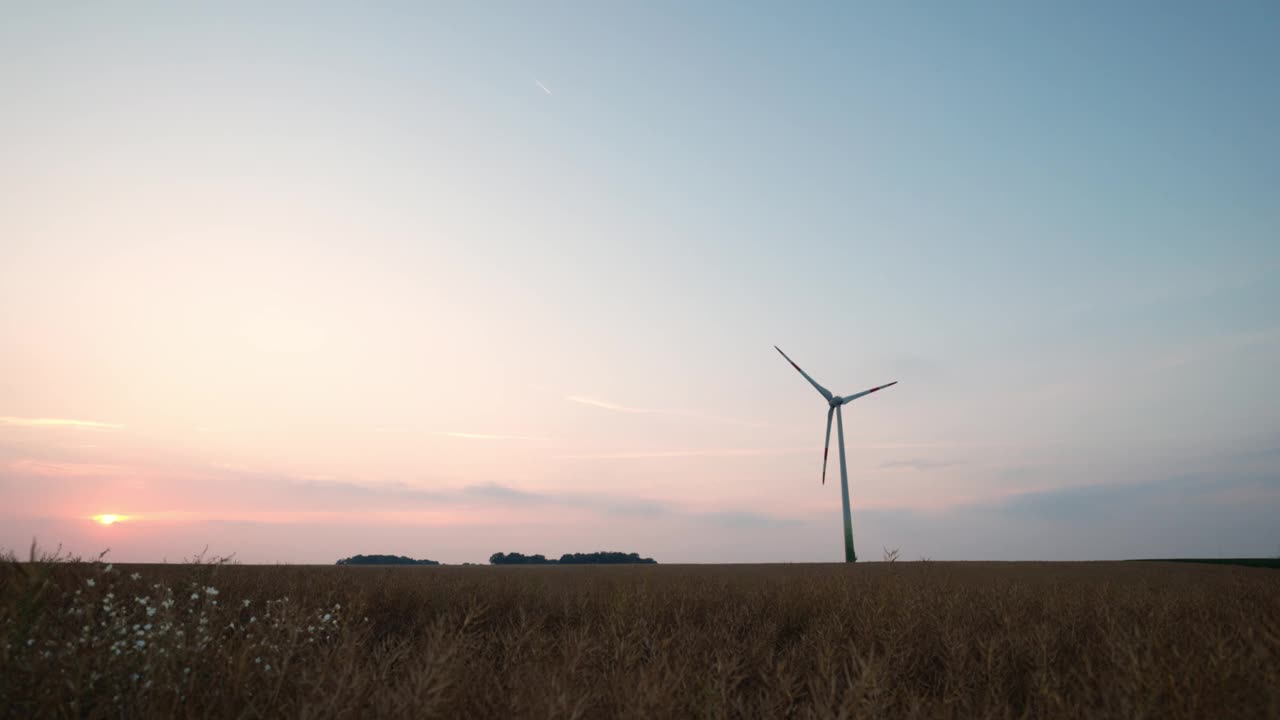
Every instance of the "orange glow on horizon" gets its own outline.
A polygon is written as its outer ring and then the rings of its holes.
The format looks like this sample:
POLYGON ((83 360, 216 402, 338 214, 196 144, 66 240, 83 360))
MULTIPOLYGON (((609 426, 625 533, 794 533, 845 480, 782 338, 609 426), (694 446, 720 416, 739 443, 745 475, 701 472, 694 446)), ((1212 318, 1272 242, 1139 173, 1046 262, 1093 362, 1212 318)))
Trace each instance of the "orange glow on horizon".
POLYGON ((100 514, 91 517, 93 521, 104 526, 108 526, 129 520, 131 516, 116 514, 100 514))

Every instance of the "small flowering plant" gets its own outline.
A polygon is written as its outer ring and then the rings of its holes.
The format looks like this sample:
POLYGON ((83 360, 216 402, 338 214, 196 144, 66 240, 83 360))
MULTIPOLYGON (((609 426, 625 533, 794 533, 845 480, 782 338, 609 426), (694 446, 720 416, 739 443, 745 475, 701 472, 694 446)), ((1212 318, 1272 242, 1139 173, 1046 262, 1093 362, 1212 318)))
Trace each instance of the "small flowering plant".
POLYGON ((74 687, 82 714, 124 714, 183 701, 196 683, 233 682, 250 693, 254 684, 267 684, 281 669, 323 650, 345 631, 342 606, 305 606, 284 597, 262 601, 244 596, 220 603, 225 594, 214 580, 216 573, 196 573, 200 579, 182 583, 146 581, 143 572, 122 573, 104 562, 83 562, 54 555, 26 564, 13 563, 19 582, 0 586, 0 660, 5 671, 0 682, 0 695, 36 697, 51 678, 60 693, 74 687))

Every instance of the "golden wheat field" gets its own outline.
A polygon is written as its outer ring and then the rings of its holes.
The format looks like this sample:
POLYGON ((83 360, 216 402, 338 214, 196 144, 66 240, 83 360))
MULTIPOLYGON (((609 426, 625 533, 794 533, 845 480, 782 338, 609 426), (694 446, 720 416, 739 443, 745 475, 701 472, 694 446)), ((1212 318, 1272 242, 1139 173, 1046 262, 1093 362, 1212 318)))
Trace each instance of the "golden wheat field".
POLYGON ((1280 717, 1280 572, 1265 569, 1164 563, 876 563, 851 565, 472 567, 363 567, 115 564, 10 562, 0 573, 3 640, 0 650, 0 706, 5 717, 186 718, 554 717, 559 718, 934 718, 1237 718, 1280 717))

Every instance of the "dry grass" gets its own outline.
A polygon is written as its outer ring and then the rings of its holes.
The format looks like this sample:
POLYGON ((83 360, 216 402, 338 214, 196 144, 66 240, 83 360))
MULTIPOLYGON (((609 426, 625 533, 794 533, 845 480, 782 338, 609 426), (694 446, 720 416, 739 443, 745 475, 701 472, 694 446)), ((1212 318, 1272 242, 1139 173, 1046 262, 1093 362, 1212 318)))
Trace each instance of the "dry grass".
POLYGON ((898 563, 891 564, 772 566, 367 567, 107 566, 100 563, 12 564, 0 571, 0 710, 7 717, 752 717, 1115 717, 1119 718, 1280 717, 1280 573, 1264 569, 1148 563, 898 563))

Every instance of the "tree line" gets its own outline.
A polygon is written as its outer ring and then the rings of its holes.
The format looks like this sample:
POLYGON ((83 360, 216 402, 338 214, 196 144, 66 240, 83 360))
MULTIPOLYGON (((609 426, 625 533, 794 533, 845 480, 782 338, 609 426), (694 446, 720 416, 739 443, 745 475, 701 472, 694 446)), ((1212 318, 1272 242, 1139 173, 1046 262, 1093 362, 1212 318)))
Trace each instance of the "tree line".
POLYGON ((339 559, 335 564, 340 565, 424 565, 431 566, 440 565, 441 563, 427 559, 414 559, 409 557, 394 555, 355 555, 347 558, 339 559))
MULTIPOLYGON (((526 555, 516 552, 506 553, 498 552, 490 556, 489 563, 494 565, 605 564, 657 564, 653 558, 641 558, 637 553, 609 552, 602 551, 589 553, 565 553, 558 559, 549 559, 540 554, 526 555)), ((443 563, 427 559, 414 559, 403 555, 356 555, 338 560, 336 565, 410 565, 437 566, 443 563)))
POLYGON ((494 565, 517 564, 515 565, 540 564, 657 564, 653 558, 641 558, 637 553, 609 552, 577 553, 565 553, 558 559, 549 559, 540 554, 526 555, 517 552, 507 553, 498 552, 490 556, 489 562, 494 565))

